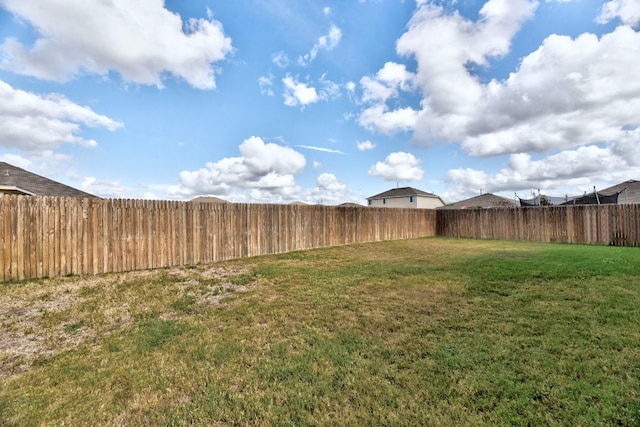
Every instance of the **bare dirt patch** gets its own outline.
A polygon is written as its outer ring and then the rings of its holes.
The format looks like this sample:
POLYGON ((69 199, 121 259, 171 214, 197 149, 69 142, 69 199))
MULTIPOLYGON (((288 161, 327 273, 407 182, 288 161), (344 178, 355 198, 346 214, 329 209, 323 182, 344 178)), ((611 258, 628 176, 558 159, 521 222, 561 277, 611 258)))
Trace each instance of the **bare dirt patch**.
POLYGON ((176 268, 160 270, 131 272, 89 277, 72 277, 0 284, 0 382, 30 370, 38 359, 47 358, 79 345, 97 342, 116 331, 131 327, 138 316, 147 315, 176 319, 188 315, 188 311, 177 309, 175 302, 184 296, 194 307, 219 306, 222 300, 233 293, 245 292, 257 286, 255 281, 237 280, 238 276, 248 275, 247 271, 240 267, 214 266, 216 267, 176 268), (146 306, 150 296, 165 295, 159 300, 166 305, 146 306))

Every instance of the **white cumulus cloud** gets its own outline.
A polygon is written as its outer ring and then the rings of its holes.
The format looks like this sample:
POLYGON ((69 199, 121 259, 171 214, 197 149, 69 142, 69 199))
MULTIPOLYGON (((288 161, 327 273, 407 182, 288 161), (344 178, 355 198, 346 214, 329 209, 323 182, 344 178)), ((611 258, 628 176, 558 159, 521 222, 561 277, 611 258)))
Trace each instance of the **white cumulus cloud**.
POLYGON ((297 106, 299 105, 303 107, 309 104, 317 102, 319 98, 318 94, 315 88, 307 85, 296 80, 292 76, 287 76, 282 80, 285 86, 284 99, 285 97, 285 105, 290 106, 297 106))
POLYGON ((94 177, 85 177, 82 182, 81 185, 82 190, 100 197, 111 198, 120 198, 125 197, 131 190, 118 181, 101 180, 94 177))
POLYGON ((377 104, 364 110, 358 118, 358 123, 367 129, 374 130, 387 135, 391 135, 399 131, 409 131, 414 129, 418 120, 420 113, 410 107, 396 109, 389 111, 387 104, 377 104))
POLYGON ((125 81, 162 87, 163 77, 168 73, 183 79, 194 88, 211 89, 216 85, 214 63, 221 61, 232 52, 231 39, 225 35, 221 23, 212 18, 184 20, 177 14, 166 9, 163 0, 117 0, 96 2, 79 0, 3 0, 3 6, 21 19, 30 23, 38 33, 38 38, 28 46, 13 38, 6 39, 0 47, 4 59, 0 64, 4 68, 20 73, 44 79, 63 81, 84 73, 94 73, 106 75, 111 71, 119 73, 125 81))
POLYGON ((343 86, 348 90, 348 85, 340 85, 328 79, 324 73, 317 83, 317 88, 308 82, 301 82, 295 78, 289 75, 285 76, 282 80, 284 87, 284 91, 283 95, 285 105, 294 107, 299 105, 303 108, 307 105, 318 102, 337 98, 341 96, 343 86))
POLYGON ((420 162, 413 154, 404 152, 391 153, 383 162, 378 162, 370 168, 368 173, 373 176, 380 176, 386 181, 404 182, 417 181, 423 178, 424 172, 419 166, 420 162))
POLYGON ((375 75, 360 80, 365 106, 357 122, 367 129, 389 135, 399 131, 413 132, 412 144, 426 147, 435 142, 460 144, 466 153, 475 157, 511 156, 503 170, 496 174, 483 176, 481 171, 470 169, 455 169, 447 175, 450 183, 460 189, 482 186, 487 192, 535 186, 561 187, 582 185, 585 180, 613 184, 637 176, 640 171, 637 143, 640 124, 640 81, 637 77, 637 65, 640 61, 640 33, 633 28, 640 22, 640 3, 634 0, 613 0, 604 2, 598 21, 603 23, 616 19, 623 23, 609 33, 599 35, 585 33, 575 37, 552 33, 537 48, 521 57, 519 65, 503 80, 482 81, 473 71, 479 67, 490 67, 510 52, 512 39, 526 21, 532 19, 540 2, 533 0, 490 0, 485 2, 475 21, 425 0, 418 2, 418 8, 396 46, 398 54, 415 60, 415 74, 387 64, 375 75), (412 90, 421 97, 419 105, 404 105, 399 101, 401 92, 412 90), (403 87, 397 82, 408 82, 403 87))
POLYGON ((357 142, 357 147, 359 151, 363 151, 370 150, 374 148, 375 148, 375 144, 374 144, 369 140, 365 140, 367 141, 357 142))
POLYGON ((640 34, 625 26, 621 26, 611 33, 599 38, 591 34, 583 34, 575 39, 565 36, 552 35, 547 38, 539 49, 523 58, 519 70, 503 82, 493 81, 487 85, 484 99, 477 105, 482 113, 467 117, 462 137, 464 149, 473 155, 484 156, 530 151, 543 152, 553 149, 572 147, 616 140, 624 133, 625 126, 640 126, 640 118, 634 113, 640 104, 640 82, 635 76, 634 65, 640 58, 640 34))
POLYGON ((423 95, 421 120, 415 124, 414 141, 428 146, 434 138, 451 141, 463 138, 467 122, 481 111, 478 105, 483 95, 483 85, 468 71, 468 64, 488 65, 489 59, 503 56, 509 52, 511 38, 520 28, 523 22, 532 17, 537 5, 537 1, 525 0, 488 0, 480 10, 478 22, 469 21, 458 14, 446 14, 443 8, 427 2, 421 6, 410 21, 408 30, 397 42, 397 52, 402 55, 415 58, 417 62, 416 83, 423 95))
POLYGON ((589 145, 563 151, 536 159, 529 153, 519 153, 510 155, 505 167, 494 174, 489 174, 483 171, 470 168, 449 170, 446 180, 452 184, 458 199, 469 197, 476 194, 477 189, 482 188, 486 192, 521 191, 539 188, 560 195, 576 195, 588 190, 594 185, 604 188, 627 180, 638 172, 640 164, 640 129, 628 130, 617 142, 605 146, 589 145), (612 166, 612 169, 603 174, 603 170, 612 166))
POLYGON ((601 12, 597 19, 598 22, 602 23, 606 23, 618 17, 625 25, 636 26, 640 23, 640 3, 636 0, 609 0, 602 7, 601 12))
POLYGON ((413 89, 415 75, 407 70, 405 65, 392 62, 387 62, 382 69, 379 70, 376 75, 372 77, 366 76, 361 79, 360 82, 363 91, 362 102, 384 102, 393 97, 398 95, 399 90, 408 91, 413 89))
POLYGON ((88 107, 79 105, 71 101, 62 95, 53 93, 45 94, 38 94, 14 88, 1 80, 0 82, 0 146, 35 153, 54 149, 63 144, 75 144, 91 147, 98 145, 95 140, 83 138, 81 134, 83 127, 98 128, 105 128, 111 131, 121 128, 123 124, 106 116, 98 114, 88 107))
POLYGON ((323 173, 316 179, 316 187, 307 191, 306 200, 311 203, 318 203, 326 205, 331 205, 343 203, 354 198, 354 196, 352 192, 345 183, 341 182, 334 174, 327 173, 323 173))
POLYGON ((248 190, 257 190, 256 197, 262 200, 267 194, 271 194, 271 201, 276 202, 286 195, 295 194, 300 191, 295 182, 294 175, 302 171, 306 163, 304 156, 291 148, 273 143, 265 143, 260 137, 252 137, 245 140, 239 147, 241 156, 224 158, 215 162, 208 162, 205 167, 195 171, 184 171, 179 174, 180 185, 169 190, 169 196, 182 198, 198 195, 215 195, 224 196, 242 193, 248 190))

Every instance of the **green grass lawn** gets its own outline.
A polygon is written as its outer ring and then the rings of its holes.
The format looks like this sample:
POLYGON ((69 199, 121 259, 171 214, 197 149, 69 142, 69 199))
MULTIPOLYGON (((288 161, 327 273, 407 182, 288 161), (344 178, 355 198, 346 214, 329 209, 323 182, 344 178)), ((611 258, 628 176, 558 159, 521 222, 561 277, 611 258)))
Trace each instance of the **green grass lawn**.
POLYGON ((0 284, 0 425, 354 425, 422 425, 445 426, 478 425, 575 426, 640 425, 640 248, 581 246, 431 238, 346 246, 247 259, 207 266, 80 278, 76 277, 0 284))

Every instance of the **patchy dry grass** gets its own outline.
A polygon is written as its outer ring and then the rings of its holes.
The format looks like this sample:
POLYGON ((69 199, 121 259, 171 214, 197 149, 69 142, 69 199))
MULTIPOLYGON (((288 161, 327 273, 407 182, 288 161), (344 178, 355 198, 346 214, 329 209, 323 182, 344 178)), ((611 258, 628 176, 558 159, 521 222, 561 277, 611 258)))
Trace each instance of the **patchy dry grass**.
POLYGON ((9 425, 403 425, 640 425, 640 253, 637 249, 442 239, 420 239, 312 250, 197 267, 102 276, 0 284, 0 424, 9 425))
POLYGON ((204 307, 214 306, 233 292, 245 292, 256 284, 247 280, 247 272, 239 266, 231 267, 215 266, 211 268, 189 268, 127 273, 94 277, 78 277, 42 280, 30 282, 0 284, 0 381, 28 370, 40 361, 83 344, 90 345, 101 341, 113 333, 131 329, 135 320, 144 318, 177 319, 194 313, 204 307))

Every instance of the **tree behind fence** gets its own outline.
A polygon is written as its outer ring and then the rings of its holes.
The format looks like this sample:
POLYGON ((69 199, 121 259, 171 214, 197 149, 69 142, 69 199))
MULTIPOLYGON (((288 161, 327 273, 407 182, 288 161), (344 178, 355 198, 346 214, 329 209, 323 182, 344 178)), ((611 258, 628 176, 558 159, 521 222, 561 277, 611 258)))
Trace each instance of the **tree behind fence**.
POLYGON ((6 195, 0 198, 0 280, 8 280, 140 270, 181 265, 191 265, 259 255, 328 246, 384 240, 435 236, 436 212, 432 210, 369 208, 305 205, 221 204, 166 201, 111 199, 37 197, 6 195))

